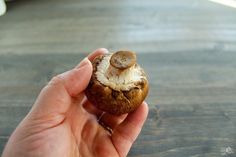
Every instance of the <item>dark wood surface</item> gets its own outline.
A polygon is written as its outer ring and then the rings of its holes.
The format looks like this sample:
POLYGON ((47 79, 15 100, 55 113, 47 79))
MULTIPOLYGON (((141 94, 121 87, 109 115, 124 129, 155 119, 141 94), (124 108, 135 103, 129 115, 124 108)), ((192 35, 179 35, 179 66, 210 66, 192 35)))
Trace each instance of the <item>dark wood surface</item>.
POLYGON ((90 52, 99 47, 106 47, 112 51, 124 48, 137 51, 139 62, 148 73, 151 87, 147 101, 150 107, 149 115, 141 134, 129 153, 129 157, 236 157, 236 9, 216 4, 206 0, 178 0, 172 1, 150 0, 145 1, 137 0, 118 1, 98 0, 70 0, 66 1, 60 0, 16 0, 8 4, 8 13, 0 18, 0 154, 12 131, 27 113, 32 105, 40 90, 53 75, 60 73, 71 68, 90 52))

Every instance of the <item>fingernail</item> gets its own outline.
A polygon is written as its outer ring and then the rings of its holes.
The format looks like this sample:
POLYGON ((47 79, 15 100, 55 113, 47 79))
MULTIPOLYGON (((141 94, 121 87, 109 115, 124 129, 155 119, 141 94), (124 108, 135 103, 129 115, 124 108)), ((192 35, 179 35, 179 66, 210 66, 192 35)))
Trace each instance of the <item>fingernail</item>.
POLYGON ((88 65, 90 61, 89 61, 87 57, 85 58, 80 62, 78 66, 76 66, 76 68, 80 68, 87 65, 87 63, 88 65))

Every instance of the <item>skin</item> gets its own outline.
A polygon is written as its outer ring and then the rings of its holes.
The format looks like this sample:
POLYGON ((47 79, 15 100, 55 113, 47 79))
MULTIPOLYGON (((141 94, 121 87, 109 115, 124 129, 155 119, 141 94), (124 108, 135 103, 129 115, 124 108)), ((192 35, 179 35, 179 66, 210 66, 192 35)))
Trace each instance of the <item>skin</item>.
POLYGON ((106 113, 100 120, 105 124, 113 129, 113 133, 111 134, 98 123, 97 119, 103 112, 94 107, 86 98, 84 94, 84 91, 88 84, 92 74, 92 66, 90 60, 100 54, 106 53, 107 49, 98 49, 86 58, 77 66, 73 69, 56 76, 43 88, 31 110, 18 126, 10 137, 1 157, 54 157, 58 156, 63 157, 126 157, 133 143, 139 134, 146 119, 148 112, 148 106, 144 101, 137 110, 131 113, 125 115, 117 116, 110 115, 106 113))

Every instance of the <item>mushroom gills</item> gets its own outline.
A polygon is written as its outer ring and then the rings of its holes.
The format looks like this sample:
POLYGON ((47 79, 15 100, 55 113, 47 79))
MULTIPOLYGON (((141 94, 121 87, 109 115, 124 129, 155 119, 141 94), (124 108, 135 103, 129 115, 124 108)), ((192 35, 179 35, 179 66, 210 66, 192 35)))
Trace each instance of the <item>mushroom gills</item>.
POLYGON ((110 65, 110 61, 112 54, 106 54, 100 63, 97 68, 96 74, 97 80, 106 86, 108 86, 115 90, 122 91, 127 91, 136 86, 136 83, 142 81, 142 79, 145 79, 142 73, 142 71, 140 67, 136 64, 135 64, 129 68, 122 70, 115 68, 110 65))

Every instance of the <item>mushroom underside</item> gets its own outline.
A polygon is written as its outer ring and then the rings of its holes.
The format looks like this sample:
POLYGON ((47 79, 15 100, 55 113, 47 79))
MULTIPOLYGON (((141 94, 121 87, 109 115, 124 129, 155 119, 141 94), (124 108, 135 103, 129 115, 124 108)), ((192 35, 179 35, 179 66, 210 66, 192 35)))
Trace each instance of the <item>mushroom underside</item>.
POLYGON ((99 81, 98 80, 95 74, 97 70, 97 68, 102 59, 103 59, 104 55, 103 55, 96 57, 93 62, 93 73, 89 84, 86 90, 85 89, 85 93, 89 101, 93 104, 99 109, 106 112, 111 113, 109 114, 119 115, 130 112, 134 111, 141 104, 145 98, 148 92, 148 80, 144 79, 139 80, 141 81, 135 82, 135 86, 127 91, 119 90, 115 90, 112 88, 103 84, 99 81))

